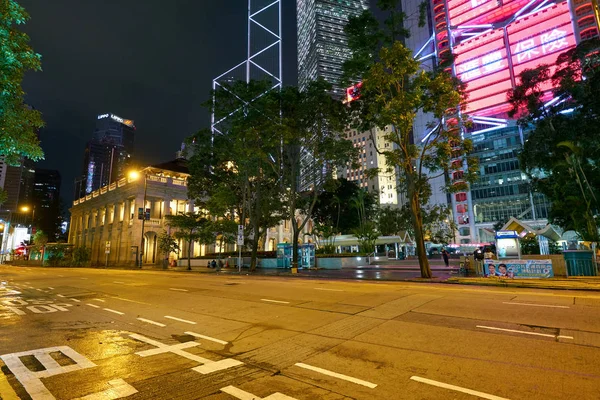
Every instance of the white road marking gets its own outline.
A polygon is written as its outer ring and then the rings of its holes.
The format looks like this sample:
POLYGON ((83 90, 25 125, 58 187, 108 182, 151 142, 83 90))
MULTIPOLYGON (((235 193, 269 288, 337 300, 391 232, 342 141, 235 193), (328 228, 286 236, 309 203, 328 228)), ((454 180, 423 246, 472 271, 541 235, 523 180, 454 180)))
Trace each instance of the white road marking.
POLYGON ((41 292, 42 290, 38 288, 36 289, 34 289, 41 292))
POLYGON ((100 306, 93 304, 89 303, 85 303, 89 306, 95 308, 100 308, 100 306))
POLYGON ((107 383, 112 387, 102 392, 95 393, 82 397, 72 400, 113 400, 129 396, 139 392, 136 389, 127 383, 122 379, 118 378, 107 383))
POLYGON ((80 300, 73 298, 71 298, 69 299, 75 302, 82 302, 80 300))
POLYGON ((64 277, 64 275, 58 275, 58 277, 64 277))
POLYGON ((48 287, 48 289, 53 290, 55 289, 52 287, 48 287))
POLYGON ((241 400, 296 400, 298 399, 283 394, 278 392, 263 398, 257 396, 233 386, 227 386, 219 390, 241 400))
POLYGON ((573 340, 574 338, 571 336, 562 335, 558 335, 557 338, 562 339, 569 339, 573 340))
POLYGON ((115 299, 130 302, 140 304, 144 304, 148 305, 151 303, 137 301, 124 298, 113 296, 112 299, 115 299))
POLYGON ((161 323, 150 320, 144 318, 138 317, 137 320, 151 324, 162 327, 165 327, 166 325, 161 323))
POLYGON ((229 343, 228 342, 214 338, 196 333, 194 332, 188 331, 183 333, 188 334, 195 337, 200 338, 218 343, 223 345, 227 345, 229 343))
POLYGON ((57 294, 57 298, 58 297, 64 298, 67 297, 61 294, 57 294))
POLYGON ((337 289, 321 288, 314 288, 315 290, 332 291, 342 292, 344 290, 337 289))
POLYGON ((80 279, 85 280, 89 279, 86 277, 81 277, 80 279))
POLYGON ((169 290, 176 291, 187 292, 189 291, 185 289, 175 288, 169 288, 169 290))
POLYGON ((261 299, 262 301, 276 303, 286 304, 290 304, 290 302, 284 301, 280 301, 268 299, 261 299))
POLYGON ((456 391, 464 393, 486 399, 491 400, 509 400, 509 399, 485 393, 469 389, 432 380, 416 376, 412 376, 410 379, 418 382, 423 383, 442 388, 456 391))
POLYGON ((539 307, 558 308, 565 308, 567 309, 571 307, 567 306, 555 305, 533 304, 529 303, 507 302, 503 302, 503 304, 516 305, 530 306, 539 307))
POLYGON ((209 360, 187 352, 184 349, 197 346, 200 344, 196 342, 188 342, 180 343, 170 346, 138 334, 130 334, 129 336, 137 340, 153 345, 158 348, 142 351, 134 354, 144 357, 170 352, 191 360, 195 361, 203 365, 193 368, 194 371, 204 374, 226 369, 240 365, 243 365, 243 362, 229 358, 216 361, 209 360))
POLYGON ((0 357, 5 362, 6 366, 14 375, 29 395, 34 400, 55 400, 55 398, 46 388, 40 379, 97 366, 85 357, 66 346, 60 346, 2 355, 0 357), (20 358, 25 356, 32 356, 38 360, 45 369, 41 371, 32 371, 24 365, 20 358), (55 352, 60 352, 75 362, 75 364, 64 366, 59 365, 49 354, 55 352))
MULTIPOLYGON (((495 327, 483 326, 478 325, 475 327, 485 329, 502 331, 530 335, 548 337, 554 338, 558 337, 557 335, 532 332, 531 332, 509 329, 495 327)), ((569 339, 573 339, 572 337, 568 336, 561 336, 561 338, 569 339)))
POLYGON ((372 389, 378 386, 376 384, 356 378, 341 374, 331 371, 317 367, 302 363, 296 363, 295 366, 310 370, 326 375, 345 380, 354 383, 371 388, 372 389))
POLYGON ((125 282, 117 281, 113 281, 113 283, 121 284, 125 284, 125 282))
POLYGON ((197 323, 195 322, 171 316, 163 316, 166 318, 174 320, 181 322, 182 322, 195 325, 197 323))
POLYGON ((114 313, 120 315, 124 315, 124 313, 119 311, 107 308, 103 308, 103 310, 114 313))
POLYGON ((96 301, 104 303, 105 301, 106 300, 96 298, 91 300, 96 301))

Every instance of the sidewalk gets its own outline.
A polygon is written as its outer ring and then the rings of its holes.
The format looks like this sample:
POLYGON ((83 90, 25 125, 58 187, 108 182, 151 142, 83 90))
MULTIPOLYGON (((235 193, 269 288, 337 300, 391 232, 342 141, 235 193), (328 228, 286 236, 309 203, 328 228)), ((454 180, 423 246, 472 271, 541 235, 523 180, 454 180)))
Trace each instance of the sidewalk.
POLYGON ((575 290, 600 291, 600 277, 581 277, 559 278, 533 279, 507 279, 479 277, 451 277, 445 281, 450 284, 457 284, 487 286, 514 287, 525 288, 550 289, 559 290, 575 290))

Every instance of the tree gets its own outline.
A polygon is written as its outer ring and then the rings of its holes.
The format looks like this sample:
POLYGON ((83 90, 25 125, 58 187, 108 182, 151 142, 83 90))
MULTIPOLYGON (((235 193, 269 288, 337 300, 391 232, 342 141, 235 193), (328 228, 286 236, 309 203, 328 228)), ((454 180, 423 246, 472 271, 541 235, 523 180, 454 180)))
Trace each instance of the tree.
POLYGON ((251 271, 256 267, 256 260, 259 243, 269 227, 275 226, 282 218, 284 204, 281 195, 283 188, 280 175, 282 161, 281 156, 280 110, 279 93, 268 91, 272 86, 269 82, 261 81, 237 82, 222 86, 212 94, 214 101, 208 104, 215 113, 216 118, 227 116, 228 126, 226 132, 214 135, 208 130, 201 131, 192 138, 194 153, 190 165, 191 176, 189 189, 191 196, 222 224, 229 223, 216 230, 228 234, 219 236, 225 242, 231 243, 237 228, 235 220, 246 227, 245 232, 252 250, 251 271))
POLYGON ((0 88, 3 88, 0 92, 0 155, 8 165, 17 165, 24 156, 36 161, 43 158, 43 152, 40 146, 37 131, 43 124, 41 114, 24 103, 24 92, 21 85, 25 72, 30 70, 37 71, 41 70, 41 56, 33 51, 29 44, 29 36, 17 29, 18 25, 24 24, 30 17, 27 13, 15 0, 0 0, 0 88))
POLYGON ((209 219, 204 216, 189 211, 188 213, 175 215, 166 215, 166 224, 172 228, 176 229, 174 236, 176 239, 180 239, 186 242, 188 251, 187 257, 188 261, 188 270, 191 270, 191 255, 194 242, 198 242, 201 244, 210 244, 214 243, 214 236, 211 229, 212 228, 210 219, 209 219))
POLYGON ((331 171, 336 167, 342 167, 356 158, 356 150, 350 141, 346 139, 344 132, 347 127, 347 112, 343 104, 329 96, 332 86, 322 79, 309 83, 305 91, 292 87, 283 88, 280 95, 281 113, 282 152, 283 160, 281 171, 285 189, 283 195, 288 213, 287 218, 291 220, 293 239, 293 266, 298 267, 298 242, 300 233, 311 217, 319 195, 327 185, 331 184, 331 171))
POLYGON ((163 230, 158 237, 157 245, 159 250, 164 256, 163 266, 167 265, 170 254, 174 252, 179 252, 180 248, 175 239, 168 232, 163 230))
POLYGON ((373 127, 390 128, 385 135, 385 140, 393 143, 392 148, 377 148, 378 153, 384 155, 388 169, 398 169, 401 187, 406 190, 410 208, 410 214, 422 278, 431 278, 431 273, 424 244, 425 236, 423 206, 428 203, 431 193, 430 180, 462 169, 467 165, 464 181, 445 187, 448 192, 466 190, 469 181, 473 180, 476 169, 476 159, 466 159, 472 148, 471 141, 462 139, 461 131, 467 122, 461 115, 465 100, 463 84, 441 67, 425 71, 419 61, 413 58, 413 52, 404 46, 401 40, 409 34, 403 26, 405 15, 395 10, 399 9, 399 0, 380 0, 378 4, 381 12, 387 16, 383 27, 379 26, 371 11, 365 11, 360 17, 351 19, 346 29, 349 45, 354 55, 345 65, 345 75, 351 79, 363 78, 360 97, 351 103, 354 126, 364 131, 373 127), (429 133, 415 144, 413 123, 419 113, 430 117, 429 133))
POLYGON ((35 251, 41 253, 41 258, 43 262, 44 256, 44 247, 48 242, 48 235, 44 232, 42 230, 38 230, 31 238, 34 246, 35 251))
POLYGON ((534 69, 524 70, 519 77, 519 85, 507 93, 512 106, 511 115, 520 117, 518 122, 528 133, 527 140, 520 156, 521 169, 531 178, 533 190, 543 193, 551 203, 549 215, 550 222, 559 225, 563 230, 575 230, 584 241, 599 242, 598 224, 600 189, 600 139, 597 134, 597 128, 600 123, 600 100, 597 94, 600 88, 600 60, 597 53, 600 48, 600 41, 596 39, 583 42, 576 48, 560 55, 554 65, 541 65, 534 69), (552 93, 558 100, 548 105, 549 94, 548 87, 555 87, 552 93))

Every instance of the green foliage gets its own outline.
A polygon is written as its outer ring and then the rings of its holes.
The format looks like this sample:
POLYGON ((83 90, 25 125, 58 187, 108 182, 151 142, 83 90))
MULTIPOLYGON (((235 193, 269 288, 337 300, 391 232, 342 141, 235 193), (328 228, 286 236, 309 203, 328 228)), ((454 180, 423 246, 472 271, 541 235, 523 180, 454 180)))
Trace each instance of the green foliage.
POLYGON ((39 246, 44 246, 47 242, 48 244, 48 235, 44 232, 42 230, 38 230, 32 237, 32 241, 34 245, 39 246))
POLYGON ((188 213, 175 215, 165 215, 167 225, 176 230, 173 236, 188 243, 188 270, 191 270, 191 253, 194 241, 203 244, 210 244, 214 243, 215 239, 212 229, 212 224, 210 220, 204 216, 189 211, 188 213))
POLYGON ((537 237, 533 235, 528 235, 519 239, 521 251, 521 255, 540 255, 540 250, 539 243, 537 237))
MULTIPOLYGON (((353 56, 345 65, 346 77, 362 77, 361 97, 351 103, 354 127, 363 131, 375 127, 385 129, 385 140, 392 143, 392 147, 375 149, 386 158, 387 169, 400 169, 400 185, 406 190, 410 206, 411 222, 413 229, 422 277, 429 278, 431 274, 424 244, 426 233, 423 226, 424 218, 422 208, 431 195, 430 180, 463 168, 462 163, 451 163, 451 160, 461 159, 465 162, 472 149, 472 142, 462 139, 461 128, 468 123, 459 112, 465 102, 463 84, 442 69, 424 70, 419 62, 413 58, 413 52, 402 44, 402 40, 409 33, 404 29, 405 15, 396 11, 400 5, 399 0, 387 0, 378 2, 381 11, 386 17, 383 27, 375 28, 375 17, 367 10, 359 17, 351 20, 347 32, 353 56), (432 116, 429 125, 431 132, 423 141, 414 142, 414 119, 419 113, 432 116), (365 21, 363 30, 359 29, 361 20, 365 21)), ((464 175, 464 183, 449 185, 445 188, 448 192, 466 190, 477 169, 476 160, 472 158, 467 161, 468 169, 464 175)))
POLYGON ((72 261, 74 266, 83 266, 88 264, 91 260, 91 249, 86 247, 74 247, 72 253, 72 261))
POLYGON ((367 254, 372 254, 375 250, 375 245, 376 241, 380 235, 378 231, 374 222, 370 221, 366 221, 366 222, 359 227, 360 228, 355 229, 353 233, 357 237, 360 250, 367 254))
POLYGON ((6 191, 2 188, 0 188, 0 206, 7 201, 8 197, 8 192, 6 191))
POLYGON ((164 230, 159 234, 157 244, 159 251, 163 254, 165 259, 168 259, 170 254, 174 252, 178 253, 180 249, 175 239, 164 230))
POLYGON ((37 135, 37 130, 44 125, 40 113, 23 103, 24 93, 21 85, 25 71, 36 71, 41 70, 40 55, 34 52, 28 43, 30 38, 16 27, 25 23, 30 17, 25 11, 15 0, 0 0, 0 89, 0 143, 0 157, 4 157, 6 163, 17 166, 23 157, 27 157, 33 160, 43 159, 43 154, 37 135))
POLYGON ((596 132, 600 123, 600 65, 597 54, 600 44, 598 39, 583 42, 576 48, 560 55, 557 60, 554 74, 552 74, 554 66, 542 65, 534 69, 523 71, 520 77, 521 84, 507 93, 513 109, 510 114, 520 116, 519 123, 526 129, 530 129, 520 160, 521 168, 531 177, 533 189, 544 194, 551 203, 549 218, 551 222, 558 225, 564 230, 575 230, 584 241, 598 242, 600 238, 598 231, 600 184, 600 138, 596 132), (544 89, 551 83, 557 86, 555 96, 561 97, 564 101, 544 106, 544 89), (573 113, 562 113, 567 109, 573 109, 573 113))

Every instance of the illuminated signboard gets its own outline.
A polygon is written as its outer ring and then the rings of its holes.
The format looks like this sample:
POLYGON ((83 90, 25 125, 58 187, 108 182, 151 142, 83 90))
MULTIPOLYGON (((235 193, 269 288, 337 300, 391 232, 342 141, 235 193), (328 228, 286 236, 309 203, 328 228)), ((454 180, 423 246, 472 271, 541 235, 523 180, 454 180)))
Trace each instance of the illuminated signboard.
POLYGON ((115 121, 128 126, 130 127, 134 127, 134 123, 133 120, 125 119, 122 118, 114 114, 100 114, 102 115, 98 115, 97 119, 100 120, 100 119, 109 118, 109 117, 115 121))
POLYGON ((486 24, 494 23, 505 20, 526 5, 531 0, 506 0, 502 1, 492 0, 449 0, 447 1, 451 26, 456 27, 467 24, 469 25, 486 24))
POLYGON ((360 89, 362 86, 362 82, 359 82, 359 83, 350 87, 346 89, 346 96, 345 103, 348 103, 358 99, 360 96, 360 89))
MULTIPOLYGON (((554 64, 558 55, 574 47, 576 43, 567 2, 563 2, 517 20, 506 27, 508 40, 504 36, 504 30, 500 28, 463 42, 454 47, 456 75, 466 84, 468 97, 466 113, 481 116, 500 116, 510 110, 506 93, 512 87, 511 72, 518 84, 518 76, 525 68, 532 69, 541 64, 554 64)), ((548 84, 544 89, 549 91, 552 87, 548 84)), ((552 96, 548 91, 548 97, 552 96)))

